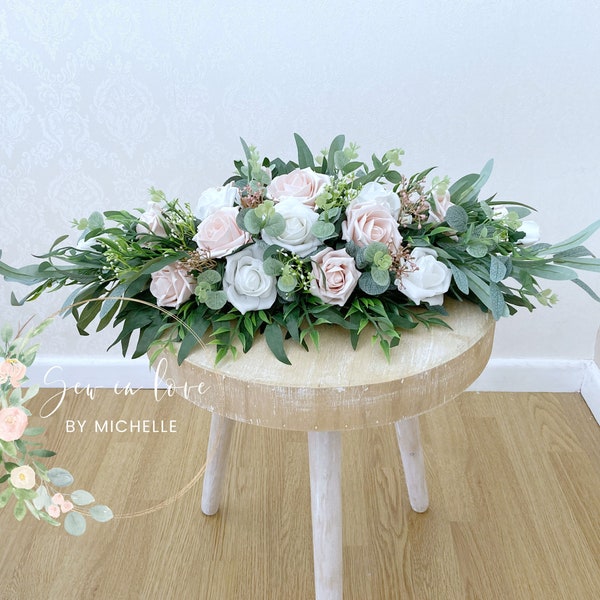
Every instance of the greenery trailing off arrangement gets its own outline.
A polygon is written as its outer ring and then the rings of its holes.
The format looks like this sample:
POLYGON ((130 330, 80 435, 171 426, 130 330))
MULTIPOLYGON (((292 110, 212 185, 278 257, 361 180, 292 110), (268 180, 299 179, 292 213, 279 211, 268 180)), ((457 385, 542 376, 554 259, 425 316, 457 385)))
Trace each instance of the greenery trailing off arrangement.
POLYGON ((402 331, 421 325, 444 325, 444 296, 474 302, 497 318, 514 314, 520 306, 532 310, 536 304, 548 306, 557 300, 538 280, 571 280, 598 301, 599 297, 578 277, 578 270, 600 271, 600 262, 582 245, 600 226, 600 220, 560 244, 540 243, 538 225, 528 218, 533 209, 524 204, 479 197, 493 167, 490 160, 479 174, 469 174, 451 184, 447 177, 430 177, 433 168, 406 177, 399 169, 403 152, 397 148, 371 157, 370 164, 359 159, 356 145, 345 145, 344 135, 335 138, 329 148, 315 157, 301 137, 296 135, 297 161, 263 158, 242 140, 245 159, 233 161, 237 172, 220 187, 205 189, 193 207, 151 188, 149 206, 134 213, 122 209, 96 213, 73 223, 82 233, 74 244, 63 234, 37 264, 15 269, 0 261, 0 273, 7 280, 36 286, 22 301, 13 296, 16 304, 68 286, 75 288, 63 306, 74 318, 79 332, 85 335, 94 321, 97 331, 111 324, 121 328, 115 341, 126 355, 135 332, 134 358, 150 351, 152 357, 179 341, 178 358, 182 362, 201 338, 216 346, 216 362, 233 353, 249 351, 257 335, 263 335, 278 360, 288 363, 286 343, 306 344, 309 337, 318 347, 319 325, 328 324, 347 329, 352 347, 368 324, 386 356, 400 341, 402 331))

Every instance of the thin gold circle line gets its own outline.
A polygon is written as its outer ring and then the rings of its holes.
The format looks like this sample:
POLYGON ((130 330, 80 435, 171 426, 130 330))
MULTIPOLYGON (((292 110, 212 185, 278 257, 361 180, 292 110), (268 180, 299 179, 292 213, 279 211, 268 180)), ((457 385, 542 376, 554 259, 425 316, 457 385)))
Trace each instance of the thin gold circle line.
MULTIPOLYGON (((176 315, 162 307, 140 299, 121 296, 116 297, 111 296, 100 298, 92 298, 73 303, 56 311, 41 322, 53 320, 58 316, 67 311, 75 307, 80 306, 89 302, 103 302, 107 300, 115 300, 136 302, 156 309, 170 317, 187 329, 201 346, 205 347, 205 344, 195 331, 190 328, 188 324, 176 315)), ((211 457, 209 456, 198 472, 194 476, 183 488, 173 495, 156 505, 152 507, 138 511, 127 513, 114 514, 112 519, 119 520, 134 518, 152 513, 162 509, 174 503, 182 497, 195 485, 205 472, 208 462, 211 457)))

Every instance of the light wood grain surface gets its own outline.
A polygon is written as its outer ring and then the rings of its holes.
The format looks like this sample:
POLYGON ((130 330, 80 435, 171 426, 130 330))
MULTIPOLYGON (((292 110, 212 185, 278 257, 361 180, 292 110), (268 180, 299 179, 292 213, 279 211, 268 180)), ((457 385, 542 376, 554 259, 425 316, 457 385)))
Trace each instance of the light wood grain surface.
MULTIPOLYGON (((421 429, 430 495, 430 510, 416 515, 409 507, 393 426, 343 432, 344 597, 349 600, 411 599, 416 600, 595 600, 600 594, 600 430, 578 394, 468 394, 421 418, 421 429)), ((221 511, 211 518, 200 512, 201 479, 187 494, 165 508, 134 518, 121 518, 105 525, 90 523, 87 534, 77 539, 30 519, 18 525, 5 509, 0 512, 0 599, 7 600, 46 598, 53 600, 176 599, 189 600, 311 600, 313 593, 309 479, 306 434, 238 425, 233 432, 230 464, 221 511)), ((88 489, 117 513, 139 512, 159 505, 191 481, 203 463, 211 415, 176 397, 156 403, 152 392, 141 392, 130 398, 99 391, 94 400, 69 394, 57 415, 42 423, 47 426, 46 444, 60 453, 55 462, 73 471, 77 487, 88 489), (176 419, 177 433, 140 434, 64 433, 64 419, 176 419)))
POLYGON ((198 347, 179 368, 174 354, 164 353, 164 362, 155 365, 159 373, 168 375, 181 390, 190 390, 189 399, 198 405, 234 420, 261 426, 303 431, 316 430, 345 430, 390 423, 425 412, 453 399, 477 378, 487 363, 492 347, 495 320, 472 303, 449 300, 445 306, 450 314, 443 319, 453 328, 419 326, 402 334, 403 338, 399 346, 391 350, 390 362, 386 361, 379 344, 372 344, 368 329, 362 334, 357 350, 352 352, 348 332, 337 326, 321 326, 319 350, 313 348, 308 352, 291 340, 285 345, 292 365, 283 364, 274 357, 263 336, 259 336, 248 353, 238 360, 228 357, 215 366, 215 346, 198 347))

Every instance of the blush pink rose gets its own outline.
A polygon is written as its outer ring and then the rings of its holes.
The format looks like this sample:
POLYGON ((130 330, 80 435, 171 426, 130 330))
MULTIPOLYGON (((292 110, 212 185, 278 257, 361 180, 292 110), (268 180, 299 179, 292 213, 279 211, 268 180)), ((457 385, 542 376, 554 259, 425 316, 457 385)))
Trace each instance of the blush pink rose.
POLYGON ((251 241, 251 237, 249 233, 244 231, 237 225, 236 218, 239 211, 239 207, 224 207, 207 216, 198 226, 197 233, 193 238, 199 248, 208 252, 212 258, 219 258, 227 256, 233 253, 237 249, 251 241))
POLYGON ((352 202, 346 210, 346 218, 342 225, 342 238, 346 241, 352 241, 359 246, 366 246, 373 242, 380 242, 398 250, 402 242, 402 237, 398 229, 398 223, 392 215, 388 206, 372 201, 358 203, 352 202))
POLYGON ((312 207, 315 205, 315 198, 322 192, 324 187, 330 182, 330 177, 324 174, 320 174, 307 167, 303 169, 296 169, 289 173, 275 177, 267 188, 268 195, 275 200, 279 200, 288 197, 292 197, 301 199, 302 203, 312 207))
POLYGON ((70 511, 74 508, 74 505, 69 501, 64 501, 60 506, 61 511, 62 513, 66 513, 70 511))
POLYGON ((152 280, 150 286, 150 291, 157 300, 157 306, 178 308, 190 298, 194 292, 196 284, 196 280, 180 262, 177 262, 167 266, 162 269, 151 274, 152 280))
POLYGON ((27 368, 18 359, 5 359, 0 365, 0 384, 10 381, 10 384, 14 387, 20 387, 21 382, 25 376, 27 368))
POLYGON ((60 515, 60 507, 54 504, 50 504, 46 509, 46 510, 50 517, 57 519, 60 515))
POLYGON ((28 424, 28 417, 19 407, 8 407, 0 410, 0 440, 8 442, 14 441, 21 438, 28 424))
POLYGON ((152 233, 157 236, 163 237, 167 237, 167 235, 161 220, 162 212, 161 206, 156 202, 150 201, 148 207, 148 209, 141 215, 139 219, 141 223, 136 226, 136 232, 139 234, 145 234, 152 233))
POLYGON ((326 248, 311 257, 313 279, 310 286, 310 293, 316 296, 328 304, 343 306, 356 287, 361 274, 356 267, 354 259, 344 249, 336 250, 326 248))

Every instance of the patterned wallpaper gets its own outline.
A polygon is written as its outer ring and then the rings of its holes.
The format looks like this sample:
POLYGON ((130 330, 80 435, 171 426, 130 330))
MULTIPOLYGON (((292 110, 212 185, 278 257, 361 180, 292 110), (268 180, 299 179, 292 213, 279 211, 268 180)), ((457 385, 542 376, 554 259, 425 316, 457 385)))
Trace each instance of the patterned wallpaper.
MULTIPOLYGON (((369 4, 311 0, 302 3, 161 1, 0 0, 0 247, 7 262, 24 265, 32 254, 43 252, 72 219, 87 216, 91 211, 144 206, 149 186, 163 188, 167 194, 193 202, 203 188, 220 183, 230 175, 232 160, 240 155, 238 135, 256 144, 269 155, 293 152, 293 131, 298 131, 319 151, 336 133, 345 132, 369 153, 400 144, 407 150, 407 171, 439 163, 453 178, 480 167, 492 155, 497 161, 491 186, 504 197, 532 202, 544 210, 539 222, 554 241, 600 215, 596 201, 599 127, 594 115, 600 100, 600 83, 592 78, 600 48, 593 26, 600 16, 598 4, 582 0, 565 7, 559 0, 499 3, 373 2, 369 4), (566 191, 573 217, 563 233, 566 191)), ((495 355, 512 355, 516 334, 522 339, 519 356, 590 357, 600 316, 595 304, 559 283, 556 287, 566 303, 553 310, 501 324, 495 355), (557 331, 564 343, 559 347, 552 343, 557 331)), ((69 356, 104 352, 111 335, 81 339, 68 321, 51 329, 50 352, 69 356)), ((0 290, 1 314, 15 321, 36 313, 44 317, 60 305, 64 297, 48 297, 24 308, 10 308, 10 292, 19 288, 1 281, 0 290)))

